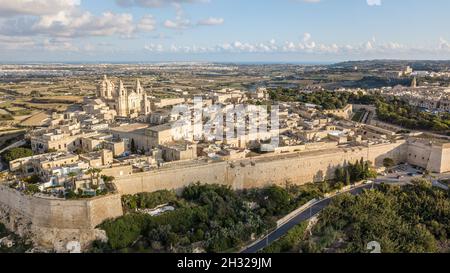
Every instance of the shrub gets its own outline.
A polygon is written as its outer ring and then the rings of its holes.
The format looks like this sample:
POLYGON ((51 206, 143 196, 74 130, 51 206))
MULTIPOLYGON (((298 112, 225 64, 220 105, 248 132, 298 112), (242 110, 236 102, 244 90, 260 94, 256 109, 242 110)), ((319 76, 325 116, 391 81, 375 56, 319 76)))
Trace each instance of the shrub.
POLYGON ((383 161, 383 166, 387 168, 391 168, 391 167, 395 166, 395 163, 393 159, 391 158, 385 158, 383 161))
POLYGON ((28 184, 27 183, 25 192, 29 194, 34 194, 40 192, 40 190, 38 186, 33 184, 28 184))
POLYGON ((33 155, 33 153, 31 149, 25 148, 13 148, 4 153, 4 157, 7 162, 13 161, 20 158, 29 157, 33 155))

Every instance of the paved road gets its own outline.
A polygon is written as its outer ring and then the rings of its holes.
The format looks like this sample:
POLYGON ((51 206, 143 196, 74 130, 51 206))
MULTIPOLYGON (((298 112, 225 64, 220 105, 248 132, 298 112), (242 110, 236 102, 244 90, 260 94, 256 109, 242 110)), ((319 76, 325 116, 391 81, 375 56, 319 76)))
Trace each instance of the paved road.
MULTIPOLYGON (((312 205, 309 209, 302 212, 291 220, 276 230, 271 233, 262 240, 241 252, 243 253, 254 253, 266 247, 287 233, 287 232, 300 223, 311 218, 328 206, 334 197, 326 199, 312 205)), ((417 174, 418 171, 409 166, 400 167, 395 173, 379 177, 375 180, 376 184, 384 183, 394 185, 403 185, 410 184, 412 179, 422 176, 417 174), (413 173, 415 176, 409 176, 408 173, 413 173), (400 179, 397 178, 398 174, 402 176, 400 179)), ((352 194, 360 194, 364 189, 368 189, 373 186, 369 184, 347 191, 352 194)), ((447 186, 442 184, 437 181, 433 181, 433 186, 448 190, 447 186)), ((449 178, 450 174, 443 174, 438 178, 449 178)))
MULTIPOLYGON (((287 232, 300 223, 311 218, 317 214, 330 204, 333 198, 323 200, 318 202, 313 205, 307 210, 302 212, 291 220, 277 229, 271 233, 264 239, 253 245, 241 252, 242 253, 255 253, 261 250, 287 233, 287 232)), ((360 187, 348 191, 348 193, 355 194, 360 194, 364 189, 368 189, 372 187, 372 185, 364 185, 360 187)))

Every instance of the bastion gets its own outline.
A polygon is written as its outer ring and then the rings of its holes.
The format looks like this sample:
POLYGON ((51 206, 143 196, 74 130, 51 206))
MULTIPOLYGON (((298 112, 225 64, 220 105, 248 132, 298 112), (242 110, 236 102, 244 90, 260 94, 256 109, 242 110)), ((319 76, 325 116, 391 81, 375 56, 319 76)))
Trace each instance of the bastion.
MULTIPOLYGON (((123 215, 121 200, 122 195, 156 191, 166 189, 178 191, 190 184, 197 182, 201 183, 226 185, 236 190, 263 187, 273 184, 284 186, 287 182, 300 185, 307 183, 332 179, 336 168, 361 159, 368 160, 378 166, 382 166, 384 158, 391 158, 398 162, 407 162, 417 151, 417 143, 401 140, 394 143, 388 143, 372 145, 309 151, 272 155, 267 155, 233 161, 212 162, 199 160, 179 163, 146 172, 117 177, 115 182, 117 189, 117 193, 90 199, 72 200, 49 199, 26 195, 4 185, 0 184, 0 221, 6 224, 8 228, 20 235, 29 236, 38 247, 54 249, 59 252, 65 252, 67 243, 74 241, 80 242, 82 249, 86 250, 94 239, 106 239, 104 233, 96 227, 107 219, 113 219, 123 215)), ((433 170, 449 170, 449 145, 421 145, 421 150, 429 146, 431 163, 423 160, 415 160, 419 164, 435 164, 433 170)))

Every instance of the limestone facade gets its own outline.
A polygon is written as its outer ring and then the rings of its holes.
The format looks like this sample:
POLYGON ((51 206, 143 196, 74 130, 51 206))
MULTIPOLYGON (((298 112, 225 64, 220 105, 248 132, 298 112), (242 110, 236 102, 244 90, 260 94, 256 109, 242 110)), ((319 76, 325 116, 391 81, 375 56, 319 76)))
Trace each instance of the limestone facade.
POLYGON ((83 200, 56 200, 28 196, 0 184, 0 204, 3 209, 0 218, 13 231, 23 232, 31 235, 35 243, 42 246, 62 249, 63 245, 60 241, 65 242, 70 238, 80 240, 84 248, 99 235, 95 227, 105 220, 122 216, 121 195, 156 191, 165 189, 178 191, 192 183, 217 184, 229 186, 236 190, 263 187, 274 184, 284 186, 287 182, 299 185, 333 178, 336 168, 363 158, 381 166, 385 158, 391 158, 398 162, 408 162, 415 165, 428 167, 431 171, 442 172, 450 172, 450 144, 432 144, 421 141, 400 140, 393 143, 345 148, 314 149, 314 147, 304 147, 298 152, 283 154, 271 154, 253 158, 238 159, 231 161, 219 161, 195 160, 170 164, 148 172, 133 172, 130 165, 103 170, 104 175, 114 175, 118 194, 83 200), (418 154, 424 155, 423 158, 410 156, 418 154), (5 213, 5 207, 11 211, 5 213))
POLYGON ((26 236, 32 239, 33 243, 41 248, 54 249, 60 252, 64 252, 66 244, 71 241, 79 241, 83 249, 86 249, 92 241, 101 237, 101 232, 95 229, 97 226, 107 219, 115 218, 123 215, 121 203, 121 196, 118 194, 109 195, 86 200, 63 200, 39 198, 23 194, 0 183, 0 221, 5 224, 7 228, 17 233, 22 236, 26 236))
POLYGON ((99 85, 97 89, 97 97, 106 103, 109 107, 111 109, 115 110, 118 116, 125 117, 137 117, 142 115, 147 116, 151 111, 151 103, 148 96, 142 87, 139 80, 136 81, 136 85, 134 90, 128 91, 124 86, 122 81, 120 80, 117 89, 115 84, 105 76, 103 80, 99 85))

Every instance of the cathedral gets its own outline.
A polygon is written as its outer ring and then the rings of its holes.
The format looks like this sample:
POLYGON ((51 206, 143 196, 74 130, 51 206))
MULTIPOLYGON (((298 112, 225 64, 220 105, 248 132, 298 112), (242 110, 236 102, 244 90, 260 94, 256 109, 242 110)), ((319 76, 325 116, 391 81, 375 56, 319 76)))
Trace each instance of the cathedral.
POLYGON ((148 96, 142 87, 139 80, 136 81, 135 89, 130 92, 124 87, 122 80, 120 79, 118 89, 115 85, 111 80, 109 80, 105 74, 103 81, 99 85, 97 91, 97 97, 101 99, 108 105, 110 109, 114 109, 119 117, 129 117, 133 118, 150 114, 151 110, 151 103, 148 96))

